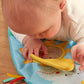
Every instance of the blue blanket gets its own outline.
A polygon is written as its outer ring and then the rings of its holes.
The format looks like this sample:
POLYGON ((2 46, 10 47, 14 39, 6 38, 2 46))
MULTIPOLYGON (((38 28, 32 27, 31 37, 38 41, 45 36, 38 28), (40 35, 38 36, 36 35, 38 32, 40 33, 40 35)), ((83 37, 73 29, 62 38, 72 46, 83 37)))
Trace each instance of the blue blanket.
MULTIPOLYGON (((80 65, 76 63, 75 65, 76 67, 74 71, 75 72, 70 72, 59 70, 49 66, 41 66, 37 63, 32 63, 24 64, 24 62, 23 62, 25 59, 22 55, 20 51, 18 50, 21 48, 23 48, 23 46, 14 36, 11 32, 9 28, 8 29, 9 43, 10 43, 11 55, 16 68, 19 74, 25 77, 25 82, 28 84, 81 84, 81 80, 82 82, 84 79, 84 71, 81 71, 81 73, 78 69, 80 65)), ((71 49, 71 47, 75 44, 76 44, 75 42, 71 41, 66 45, 65 49, 67 49, 67 48, 71 49)), ((68 52, 65 57, 65 58, 69 58, 72 59, 71 54, 72 53, 68 52)), ((55 43, 59 44, 60 43, 64 43, 60 41, 56 41, 55 43)))

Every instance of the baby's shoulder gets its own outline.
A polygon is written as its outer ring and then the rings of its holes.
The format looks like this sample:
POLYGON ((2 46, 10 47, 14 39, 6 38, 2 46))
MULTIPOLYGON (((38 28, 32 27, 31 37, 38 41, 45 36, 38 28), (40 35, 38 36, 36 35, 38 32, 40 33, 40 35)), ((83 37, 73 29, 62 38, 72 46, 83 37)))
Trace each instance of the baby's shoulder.
POLYGON ((84 0, 67 0, 67 6, 68 14, 72 20, 73 20, 77 23, 80 23, 78 22, 84 18, 84 10, 83 12, 84 6, 84 0))

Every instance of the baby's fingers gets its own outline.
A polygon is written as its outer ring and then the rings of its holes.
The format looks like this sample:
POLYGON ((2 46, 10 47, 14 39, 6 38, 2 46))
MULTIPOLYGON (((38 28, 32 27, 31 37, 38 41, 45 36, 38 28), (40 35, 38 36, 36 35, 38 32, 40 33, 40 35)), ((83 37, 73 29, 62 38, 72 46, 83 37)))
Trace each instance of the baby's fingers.
POLYGON ((81 65, 79 69, 80 71, 84 70, 84 56, 81 56, 80 59, 80 63, 81 65))
POLYGON ((33 49, 30 48, 28 54, 28 58, 30 61, 31 63, 32 61, 31 54, 33 54, 33 49))
POLYGON ((77 56, 76 52, 77 54, 76 49, 77 49, 76 45, 72 47, 71 52, 72 57, 73 61, 77 61, 77 56))
POLYGON ((34 50, 34 54, 37 56, 39 56, 39 50, 41 50, 37 48, 35 49, 34 50))
POLYGON ((43 53, 43 58, 47 58, 48 57, 48 53, 47 48, 46 46, 42 45, 41 50, 42 48, 44 55, 43 53))
POLYGON ((23 47, 22 52, 23 57, 27 59, 28 57, 28 48, 24 48, 23 47))
POLYGON ((84 70, 84 65, 81 65, 79 69, 80 71, 84 70))

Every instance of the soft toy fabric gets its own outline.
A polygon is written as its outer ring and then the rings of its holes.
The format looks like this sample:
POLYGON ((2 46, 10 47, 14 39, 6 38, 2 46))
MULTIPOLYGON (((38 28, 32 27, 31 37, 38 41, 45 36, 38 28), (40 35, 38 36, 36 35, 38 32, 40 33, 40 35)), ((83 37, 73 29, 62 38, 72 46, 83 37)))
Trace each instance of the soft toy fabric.
MULTIPOLYGON (((48 65, 49 63, 48 64, 44 63, 46 66, 42 65, 43 61, 42 61, 43 59, 40 61, 39 62, 37 57, 36 59, 35 56, 32 55, 32 58, 35 60, 33 63, 24 63, 25 60, 21 53, 19 49, 22 48, 23 48, 23 46, 13 35, 10 30, 11 29, 8 29, 9 43, 10 43, 11 55, 16 68, 19 74, 25 77, 25 82, 28 84, 63 84, 61 83, 66 84, 81 84, 81 80, 82 82, 84 79, 84 71, 79 72, 78 68, 79 68, 80 65, 77 63, 75 63, 75 68, 72 72, 72 70, 70 71, 66 70, 66 71, 55 68, 48 65), (40 63, 34 62, 36 61, 37 61, 40 63)), ((71 40, 71 41, 67 43, 68 42, 55 41, 55 44, 62 46, 63 52, 61 53, 65 52, 63 57, 67 59, 72 59, 70 51, 71 47, 75 44, 77 44, 71 40), (66 45, 66 46, 64 45, 65 43, 66 45)), ((52 55, 51 53, 50 57, 52 55)), ((50 50, 49 52, 51 52, 50 50)))

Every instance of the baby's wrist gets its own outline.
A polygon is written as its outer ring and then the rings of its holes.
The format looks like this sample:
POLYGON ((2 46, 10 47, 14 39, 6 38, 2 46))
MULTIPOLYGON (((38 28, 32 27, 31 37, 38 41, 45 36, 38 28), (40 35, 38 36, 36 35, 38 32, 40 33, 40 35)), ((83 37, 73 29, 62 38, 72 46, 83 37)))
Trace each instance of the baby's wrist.
POLYGON ((32 39, 37 39, 35 37, 31 36, 25 36, 23 40, 22 39, 22 44, 25 45, 27 41, 31 40, 32 39))
POLYGON ((23 40, 22 41, 23 46, 27 41, 30 37, 31 39, 31 36, 25 36, 23 40))

